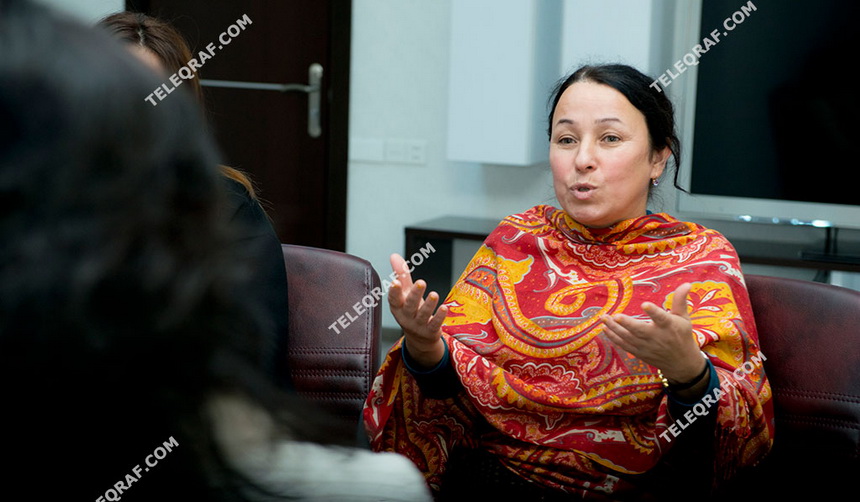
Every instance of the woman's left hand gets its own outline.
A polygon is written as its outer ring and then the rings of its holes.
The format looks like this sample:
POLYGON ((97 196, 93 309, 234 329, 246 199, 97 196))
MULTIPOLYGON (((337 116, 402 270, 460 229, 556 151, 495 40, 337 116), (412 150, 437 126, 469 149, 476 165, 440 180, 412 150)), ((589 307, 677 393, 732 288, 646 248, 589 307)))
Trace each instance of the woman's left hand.
POLYGON ((647 363, 660 369, 664 376, 672 383, 687 382, 692 380, 702 372, 705 362, 693 337, 691 322, 687 307, 687 298, 691 288, 689 282, 681 285, 675 290, 671 309, 667 311, 650 302, 642 303, 642 310, 650 317, 650 321, 636 319, 625 314, 605 315, 602 319, 604 323, 606 336, 619 347, 647 363))

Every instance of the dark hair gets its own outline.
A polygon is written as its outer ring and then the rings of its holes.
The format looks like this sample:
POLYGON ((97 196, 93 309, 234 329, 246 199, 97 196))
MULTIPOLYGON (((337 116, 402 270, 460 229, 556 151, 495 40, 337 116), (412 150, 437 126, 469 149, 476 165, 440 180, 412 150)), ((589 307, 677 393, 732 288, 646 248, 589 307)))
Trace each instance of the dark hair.
MULTIPOLYGON (((189 47, 181 33, 172 26, 166 22, 142 13, 125 11, 112 14, 100 20, 97 25, 105 29, 114 36, 130 44, 136 45, 147 49, 156 55, 164 66, 168 74, 176 73, 181 68, 186 65, 193 56, 189 47)), ((190 80, 191 90, 198 101, 203 102, 202 88, 197 73, 193 71, 194 75, 190 80)))
POLYGON ((674 186, 683 191, 678 182, 681 153, 681 144, 676 130, 673 105, 663 91, 654 90, 651 86, 653 80, 631 66, 620 64, 606 64, 602 65, 584 65, 557 83, 550 94, 550 103, 548 119, 548 137, 552 135, 552 118, 561 96, 568 87, 577 82, 592 82, 609 86, 624 95, 630 103, 644 115, 648 129, 652 151, 662 150, 665 146, 669 146, 674 164, 674 186))
MULTIPOLYGON (((150 51, 157 56, 169 74, 175 74, 193 58, 191 50, 183 35, 168 22, 142 13, 125 11, 112 14, 100 20, 97 25, 116 37, 128 43, 142 47, 150 51)), ((252 197, 256 197, 255 189, 251 180, 245 173, 233 167, 222 165, 218 167, 223 175, 242 184, 252 197)), ((188 79, 191 91, 201 106, 205 111, 205 101, 198 73, 194 71, 192 78, 188 79)))
MULTIPOLYGON (((5 433, 3 453, 14 460, 4 476, 6 492, 31 492, 46 500, 95 500, 121 480, 130 485, 121 500, 242 500, 238 493, 252 484, 230 468, 215 440, 204 405, 213 393, 239 393, 278 417, 287 399, 279 394, 257 368, 259 319, 235 290, 244 286, 247 268, 234 247, 234 229, 222 213, 226 196, 217 167, 218 153, 191 98, 178 94, 154 107, 144 100, 159 80, 111 38, 22 0, 0 0, 0 199, 0 384, 4 405, 0 426, 5 433), (127 478, 152 452, 168 443, 175 447, 132 486, 127 478)), ((306 433, 296 421, 293 438, 306 433)))

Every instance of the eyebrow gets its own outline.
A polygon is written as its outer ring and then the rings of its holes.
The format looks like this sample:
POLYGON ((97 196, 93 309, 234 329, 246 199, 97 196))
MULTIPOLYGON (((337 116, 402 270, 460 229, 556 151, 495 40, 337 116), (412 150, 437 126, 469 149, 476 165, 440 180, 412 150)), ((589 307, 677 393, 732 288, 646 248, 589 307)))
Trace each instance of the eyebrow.
MULTIPOLYGON (((613 117, 604 117, 606 118, 597 119, 594 124, 600 124, 610 122, 615 122, 623 124, 623 123, 619 118, 613 117)), ((565 124, 575 124, 576 122, 575 120, 567 118, 560 118, 556 123, 556 125, 565 124)))

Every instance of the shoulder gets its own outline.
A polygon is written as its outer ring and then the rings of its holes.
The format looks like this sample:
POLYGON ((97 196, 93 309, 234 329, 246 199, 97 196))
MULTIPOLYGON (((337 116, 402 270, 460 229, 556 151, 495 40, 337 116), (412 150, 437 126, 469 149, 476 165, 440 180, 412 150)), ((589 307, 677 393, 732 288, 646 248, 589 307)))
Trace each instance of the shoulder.
POLYGON ((221 180, 222 185, 225 187, 228 198, 228 202, 231 207, 237 208, 250 205, 256 205, 256 201, 247 190, 246 187, 237 181, 222 175, 221 180))
POLYGON ((226 192, 227 199, 225 202, 224 213, 228 220, 241 223, 246 226, 248 231, 253 234, 264 234, 268 235, 273 233, 271 223, 262 207, 256 198, 251 195, 244 185, 226 176, 221 176, 226 192))
POLYGON ((717 253, 716 256, 720 256, 737 260, 737 252, 735 248, 728 238, 718 230, 707 227, 699 223, 690 221, 683 221, 661 212, 659 216, 665 218, 665 221, 676 229, 679 243, 697 249, 702 254, 717 253))
POLYGON ((686 225, 689 230, 691 235, 705 239, 717 244, 725 246, 729 248, 734 249, 731 243, 727 237, 719 231, 713 228, 708 227, 696 222, 676 220, 680 224, 686 225))
POLYGON ((715 229, 707 227, 702 224, 697 222, 681 220, 667 213, 652 213, 647 216, 651 218, 659 219, 661 226, 673 227, 683 231, 683 232, 691 235, 707 237, 714 239, 722 240, 728 242, 728 240, 722 233, 715 229))

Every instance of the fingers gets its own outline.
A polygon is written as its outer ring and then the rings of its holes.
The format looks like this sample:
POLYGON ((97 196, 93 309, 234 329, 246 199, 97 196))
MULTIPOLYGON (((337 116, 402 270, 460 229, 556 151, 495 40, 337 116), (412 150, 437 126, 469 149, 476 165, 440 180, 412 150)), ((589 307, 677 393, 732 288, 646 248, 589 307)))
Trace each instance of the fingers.
POLYGON ((611 341, 620 347, 629 352, 636 354, 653 343, 657 335, 658 328, 655 323, 642 320, 623 314, 616 314, 611 316, 604 316, 602 319, 604 326, 604 332, 611 341))
POLYGON ((447 316, 448 310, 447 306, 442 305, 430 319, 427 326, 429 331, 434 333, 440 330, 447 316))
MULTIPOLYGON (((677 352, 667 330, 657 325, 657 323, 638 319, 622 314, 602 317, 604 328, 603 332, 608 340, 621 349, 653 366, 660 367, 665 366, 666 361, 671 360, 677 352)), ((667 312, 661 312, 667 316, 672 316, 667 312)))
POLYGON ((427 297, 419 307, 418 312, 418 318, 429 318, 433 316, 434 312, 436 311, 436 307, 439 302, 439 295, 435 292, 430 292, 427 297))
POLYGON ((609 339, 619 347, 628 352, 635 353, 636 351, 631 342, 634 336, 622 323, 629 323, 627 316, 619 315, 613 316, 603 316, 602 320, 604 324, 604 332, 609 339))
POLYGON ((395 253, 390 256, 390 263, 392 267, 392 271, 397 274, 397 278, 404 287, 404 290, 408 290, 413 286, 411 275, 408 269, 408 265, 404 258, 402 258, 399 254, 395 253))
POLYGON ((675 290, 671 308, 671 312, 676 315, 683 317, 688 317, 688 309, 687 300, 692 287, 691 283, 684 283, 675 290))
MULTIPOLYGON (((443 306, 436 310, 441 297, 435 292, 430 292, 424 300, 424 295, 427 285, 422 279, 407 287, 398 280, 394 280, 388 292, 388 298, 391 311, 397 321, 404 330, 413 332, 419 330, 434 333, 440 329, 448 312, 447 308, 443 306)), ((392 258, 392 264, 396 266, 395 260, 392 258)))
POLYGON ((689 321, 689 314, 687 302, 689 294, 691 290, 691 284, 685 283, 677 287, 673 294, 672 304, 669 312, 650 302, 643 302, 642 307, 643 311, 647 314, 656 325, 660 327, 666 327, 674 323, 673 316, 677 316, 689 321))
MULTIPOLYGON (((405 299, 402 292, 399 297, 403 298, 402 307, 403 312, 421 322, 430 319, 433 315, 440 298, 436 292, 430 292, 424 300, 424 292, 426 288, 424 281, 420 280, 410 288, 405 294, 405 299)), ((401 287, 396 281, 391 289, 400 289, 401 287)))
POLYGON ((617 314, 610 316, 603 316, 604 333, 608 340, 620 348, 652 365, 666 369, 677 363, 678 354, 687 354, 689 348, 696 343, 692 335, 692 326, 687 301, 691 288, 691 284, 686 283, 679 286, 674 290, 670 308, 666 310, 651 302, 644 302, 641 306, 643 312, 648 318, 638 318, 623 314, 617 314))
MULTIPOLYGON (((426 312, 426 306, 433 297, 438 302, 438 296, 433 292, 428 296, 427 301, 424 301, 424 292, 426 288, 426 283, 419 279, 411 288, 405 289, 406 295, 404 303, 404 309, 410 312, 416 312, 420 315, 423 308, 426 312)), ((432 314, 432 308, 427 315, 432 314)), ((432 306, 435 307, 435 300, 432 306)))
POLYGON ((668 325, 671 321, 672 314, 654 304, 649 302, 642 303, 642 309, 648 316, 655 325, 663 327, 668 325))

